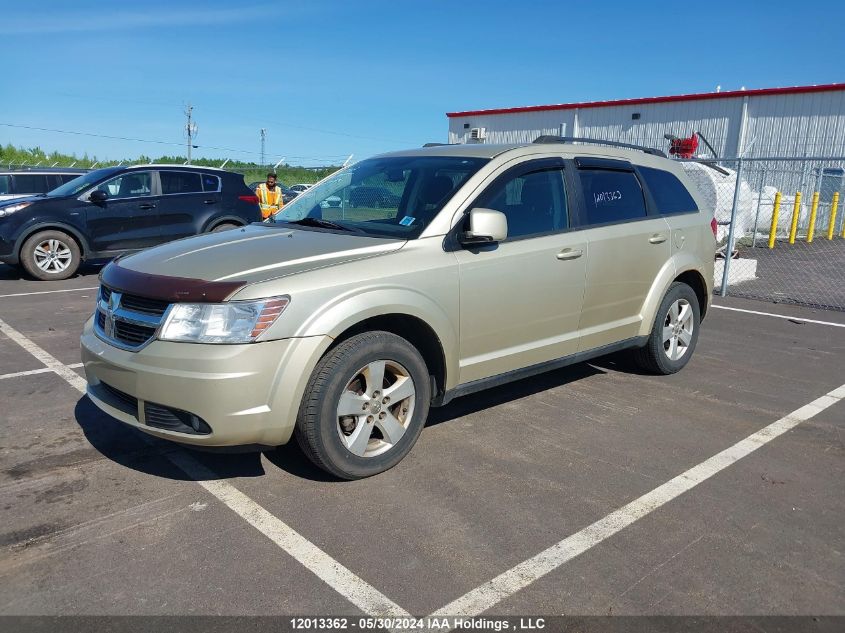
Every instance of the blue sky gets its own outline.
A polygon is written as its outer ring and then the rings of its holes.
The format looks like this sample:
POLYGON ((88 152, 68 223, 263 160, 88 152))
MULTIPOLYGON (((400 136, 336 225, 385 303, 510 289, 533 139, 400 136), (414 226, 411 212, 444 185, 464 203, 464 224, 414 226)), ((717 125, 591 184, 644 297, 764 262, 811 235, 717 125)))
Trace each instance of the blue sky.
POLYGON ((260 127, 266 127, 268 160, 310 165, 341 162, 349 153, 359 157, 447 138, 447 111, 712 91, 719 84, 723 90, 840 82, 845 80, 842 30, 845 2, 733 2, 501 1, 372 1, 180 2, 176 0, 135 2, 4 2, 0 24, 0 59, 6 60, 0 92, 0 123, 160 141, 171 145, 62 134, 0 125, 0 142, 107 158, 183 153, 184 104, 191 101, 199 128, 197 156, 258 159, 260 127))

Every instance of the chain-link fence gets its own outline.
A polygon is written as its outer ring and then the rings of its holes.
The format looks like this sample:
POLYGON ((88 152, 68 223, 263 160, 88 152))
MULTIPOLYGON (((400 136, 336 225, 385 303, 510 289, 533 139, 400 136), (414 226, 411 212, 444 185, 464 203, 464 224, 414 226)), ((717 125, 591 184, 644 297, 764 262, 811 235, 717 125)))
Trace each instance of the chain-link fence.
POLYGON ((845 157, 818 157, 814 158, 763 158, 710 161, 684 161, 684 168, 714 212, 718 224, 717 237, 720 247, 716 265, 716 293, 845 311, 845 210, 839 201, 845 192, 845 157))

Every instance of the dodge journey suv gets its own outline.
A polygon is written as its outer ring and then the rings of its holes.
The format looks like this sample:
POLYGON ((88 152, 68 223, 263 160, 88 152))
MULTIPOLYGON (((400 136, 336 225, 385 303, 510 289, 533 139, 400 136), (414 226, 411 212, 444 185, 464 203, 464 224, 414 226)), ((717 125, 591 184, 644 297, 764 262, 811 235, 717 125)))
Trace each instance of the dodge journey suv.
POLYGON ((340 478, 361 478, 389 469, 408 454, 423 429, 430 408, 478 390, 612 352, 628 349, 636 362, 651 373, 670 374, 684 368, 693 354, 712 291, 715 245, 713 216, 679 166, 654 149, 575 143, 556 137, 543 137, 533 144, 436 146, 381 155, 342 169, 301 194, 268 222, 173 242, 116 260, 103 269, 95 312, 84 328, 81 343, 90 399, 111 416, 148 434, 186 444, 210 447, 242 445, 279 446, 295 437, 312 462, 340 478), (363 187, 389 192, 371 206, 353 193, 363 187))

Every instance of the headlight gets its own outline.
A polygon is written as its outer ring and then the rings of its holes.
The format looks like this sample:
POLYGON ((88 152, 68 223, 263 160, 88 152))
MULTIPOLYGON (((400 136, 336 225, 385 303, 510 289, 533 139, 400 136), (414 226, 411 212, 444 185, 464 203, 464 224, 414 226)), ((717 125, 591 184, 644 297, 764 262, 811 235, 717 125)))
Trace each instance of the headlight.
POLYGON ((6 206, 0 207, 0 218, 10 214, 21 210, 33 203, 31 202, 23 202, 6 206))
POLYGON ((174 304, 159 335, 160 340, 202 343, 218 343, 233 344, 253 342, 274 323, 290 302, 289 296, 252 301, 237 301, 220 304, 174 304))

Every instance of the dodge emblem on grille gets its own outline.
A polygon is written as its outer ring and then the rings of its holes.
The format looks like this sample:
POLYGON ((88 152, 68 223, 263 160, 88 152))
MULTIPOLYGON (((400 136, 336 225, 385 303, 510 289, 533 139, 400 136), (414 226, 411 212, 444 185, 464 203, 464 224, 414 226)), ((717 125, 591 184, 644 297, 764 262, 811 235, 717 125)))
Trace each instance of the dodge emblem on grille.
POLYGON ((114 337, 115 321, 115 311, 119 308, 121 294, 113 291, 109 297, 104 320, 104 333, 109 337, 114 337))

